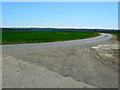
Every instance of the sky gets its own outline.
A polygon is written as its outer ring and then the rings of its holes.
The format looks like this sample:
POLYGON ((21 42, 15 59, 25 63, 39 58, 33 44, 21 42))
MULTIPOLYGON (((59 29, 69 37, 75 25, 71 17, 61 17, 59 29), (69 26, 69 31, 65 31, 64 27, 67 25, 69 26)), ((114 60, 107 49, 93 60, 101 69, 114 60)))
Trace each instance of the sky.
POLYGON ((3 2, 2 5, 2 26, 32 26, 49 27, 47 26, 54 27, 91 27, 110 28, 117 28, 118 26, 118 3, 116 2, 3 2))
POLYGON ((0 0, 3 2, 119 2, 119 0, 0 0))

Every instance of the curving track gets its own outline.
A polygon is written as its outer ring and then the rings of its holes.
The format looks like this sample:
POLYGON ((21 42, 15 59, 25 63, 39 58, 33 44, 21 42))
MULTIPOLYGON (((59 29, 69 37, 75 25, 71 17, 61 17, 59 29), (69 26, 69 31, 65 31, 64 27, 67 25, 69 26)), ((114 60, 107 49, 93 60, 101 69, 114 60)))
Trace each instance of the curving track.
MULTIPOLYGON (((101 33, 99 36, 92 38, 78 40, 74 40, 57 42, 42 43, 30 44, 26 44, 8 45, 4 45, 2 46, 3 52, 3 56, 10 56, 21 60, 32 64, 36 64, 39 66, 40 66, 44 67, 61 75, 67 77, 69 77, 78 82, 82 82, 96 87, 105 88, 117 88, 118 86, 118 74, 117 69, 118 68, 114 69, 105 65, 101 63, 101 58, 97 57, 95 52, 89 48, 91 48, 91 47, 99 44, 110 43, 113 41, 111 40, 113 36, 110 34, 101 33)), ((19 81, 15 80, 11 80, 11 76, 9 75, 8 77, 7 73, 8 74, 7 68, 10 68, 5 66, 7 62, 6 63, 3 59, 3 85, 5 87, 9 87, 10 81, 10 80, 17 83, 19 81)), ((21 73, 23 76, 25 78, 24 73, 21 73)), ((11 85, 14 87, 15 83, 11 85)), ((31 86, 35 87, 34 84, 31 86)), ((39 78, 38 76, 35 78, 39 78)), ((28 80, 31 79, 30 77, 28 80)), ((14 74, 16 73, 14 72, 13 72, 14 74)), ((19 84, 18 87, 20 87, 19 84)), ((2 58, 4 59, 5 57, 2 58)), ((40 87, 42 86, 37 86, 40 87)))

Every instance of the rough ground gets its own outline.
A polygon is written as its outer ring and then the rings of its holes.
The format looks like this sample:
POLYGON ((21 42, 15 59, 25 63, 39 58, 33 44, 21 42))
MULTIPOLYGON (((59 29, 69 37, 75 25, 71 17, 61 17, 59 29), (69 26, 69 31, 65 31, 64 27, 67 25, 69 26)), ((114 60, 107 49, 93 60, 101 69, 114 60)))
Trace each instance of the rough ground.
POLYGON ((97 58, 101 58, 102 59, 101 62, 106 65, 107 65, 112 68, 117 68, 118 64, 118 50, 119 50, 118 46, 118 42, 116 41, 112 42, 114 43, 107 44, 103 44, 92 47, 91 46, 92 51, 93 49, 94 51, 97 55, 97 58))
POLYGON ((20 87, 21 88, 34 88, 32 87, 39 88, 87 88, 85 87, 90 88, 97 88, 93 86, 82 82, 78 82, 69 77, 63 77, 63 76, 58 74, 58 73, 51 71, 39 65, 40 66, 34 65, 36 64, 31 64, 27 62, 25 62, 19 59, 19 60, 16 58, 14 58, 10 56, 3 56, 4 60, 3 65, 5 65, 4 70, 8 72, 3 72, 4 78, 7 78, 2 81, 7 83, 3 83, 3 87, 16 88, 20 87), (8 81, 11 80, 10 82, 8 81), (16 81, 18 82, 13 82, 16 81), (13 85, 14 83, 14 87, 13 85), (11 77, 8 77, 9 76, 11 77))
MULTIPOLYGON (((3 46, 3 87, 20 87, 18 88, 25 87, 33 87, 33 88, 37 87, 41 88, 42 87, 62 87, 69 87, 73 88, 82 87, 90 87, 111 88, 117 88, 118 86, 118 71, 117 62, 116 64, 108 63, 107 62, 107 61, 112 62, 110 61, 116 62, 116 60, 114 61, 113 59, 109 60, 109 58, 105 58, 100 55, 100 53, 104 53, 107 52, 106 49, 101 49, 103 50, 99 53, 96 49, 91 47, 96 47, 98 45, 110 45, 111 49, 112 47, 112 36, 108 34, 104 34, 100 36, 95 38, 94 38, 82 40, 78 40, 65 42, 45 43, 41 44, 25 45, 7 45, 3 46), (25 65, 23 64, 24 62, 28 62, 29 64, 25 65), (18 63, 20 59, 20 61, 22 60, 23 63, 18 63), (106 61, 107 64, 102 63, 106 61), (51 83, 46 83, 46 82, 50 82, 51 83), (26 68, 23 67, 26 66, 26 68), (16 68, 17 70, 14 69, 16 68), (45 68, 47 69, 42 69, 45 68)), ((106 55, 109 56, 111 55, 106 55)))

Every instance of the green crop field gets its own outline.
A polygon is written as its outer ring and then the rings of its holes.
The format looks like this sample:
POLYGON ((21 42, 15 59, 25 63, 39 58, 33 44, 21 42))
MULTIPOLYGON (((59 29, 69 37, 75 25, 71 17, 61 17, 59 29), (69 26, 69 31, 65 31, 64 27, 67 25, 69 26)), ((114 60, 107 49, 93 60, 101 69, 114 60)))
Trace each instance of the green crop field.
POLYGON ((60 41, 69 40, 80 39, 94 37, 100 34, 98 32, 86 31, 37 31, 21 30, 3 30, 2 33, 2 44, 15 44, 30 43, 36 43, 47 42, 60 41))

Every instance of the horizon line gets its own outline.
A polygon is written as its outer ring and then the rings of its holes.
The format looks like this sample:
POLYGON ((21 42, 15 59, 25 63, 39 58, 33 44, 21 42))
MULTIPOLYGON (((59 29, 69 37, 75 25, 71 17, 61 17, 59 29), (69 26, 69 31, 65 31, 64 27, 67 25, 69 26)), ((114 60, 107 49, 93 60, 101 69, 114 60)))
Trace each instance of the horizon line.
POLYGON ((64 28, 62 29, 67 28, 81 29, 119 29, 117 28, 111 28, 97 27, 73 27, 59 26, 0 26, 0 28, 64 28))

